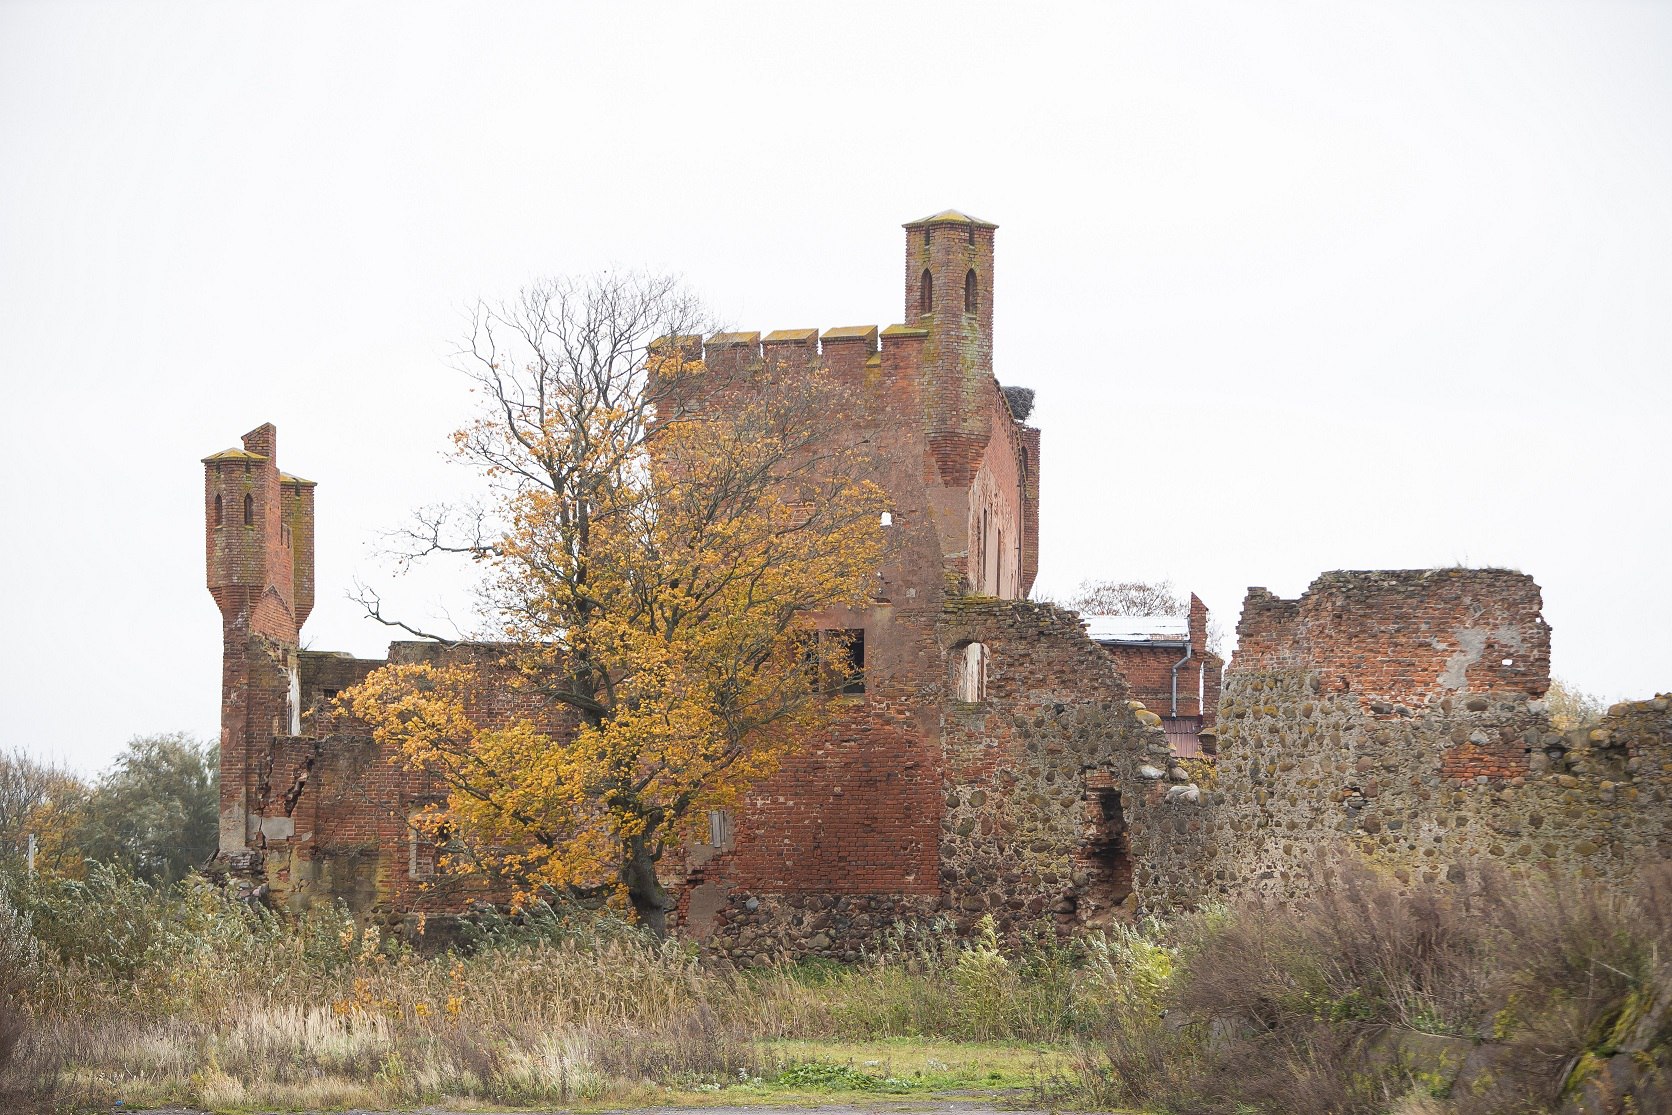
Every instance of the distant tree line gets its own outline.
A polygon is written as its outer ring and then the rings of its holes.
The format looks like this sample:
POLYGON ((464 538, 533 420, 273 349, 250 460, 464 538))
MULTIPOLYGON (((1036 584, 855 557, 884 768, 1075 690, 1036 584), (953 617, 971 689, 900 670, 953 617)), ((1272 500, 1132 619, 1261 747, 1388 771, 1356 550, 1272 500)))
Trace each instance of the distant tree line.
POLYGON ((205 863, 218 847, 218 747, 180 732, 132 738, 110 769, 90 782, 63 768, 39 761, 19 749, 0 751, 0 866, 22 867, 33 836, 36 870, 74 877, 83 875, 89 862, 108 863, 149 882, 172 882, 205 863))

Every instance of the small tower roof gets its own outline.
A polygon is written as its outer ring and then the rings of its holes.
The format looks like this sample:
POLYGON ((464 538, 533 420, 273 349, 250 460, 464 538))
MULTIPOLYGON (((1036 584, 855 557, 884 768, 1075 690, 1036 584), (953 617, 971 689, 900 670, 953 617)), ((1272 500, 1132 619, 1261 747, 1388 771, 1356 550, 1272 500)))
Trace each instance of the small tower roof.
POLYGON ((992 229, 998 227, 995 223, 979 219, 955 210, 950 209, 915 221, 909 222, 902 226, 909 229, 938 224, 960 224, 992 229))

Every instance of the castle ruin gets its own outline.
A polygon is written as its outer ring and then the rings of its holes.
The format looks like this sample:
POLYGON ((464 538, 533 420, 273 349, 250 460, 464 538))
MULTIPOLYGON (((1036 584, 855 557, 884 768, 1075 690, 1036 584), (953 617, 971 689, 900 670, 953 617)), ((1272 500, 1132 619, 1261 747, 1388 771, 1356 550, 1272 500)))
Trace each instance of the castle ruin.
MULTIPOLYGON (((737 816, 717 814, 676 880, 679 930, 742 962, 811 954, 853 959, 868 938, 901 920, 995 918, 1005 930, 1049 922, 1064 934, 1248 890, 1292 897, 1321 882, 1319 848, 1356 846, 1407 878, 1465 879, 1474 861, 1571 865, 1589 873, 1623 873, 1636 855, 1667 853, 1672 724, 1665 697, 1620 708, 1582 738, 1553 730, 1541 698, 1548 683, 1549 634, 1531 578, 1494 569, 1326 574, 1297 602, 1250 590, 1223 694, 1200 600, 1171 628, 1087 624, 1073 612, 1027 599, 1037 570, 1041 432, 1027 423, 1031 392, 1001 386, 992 369, 994 225, 951 211, 905 225, 905 322, 894 325, 715 334, 702 344, 706 365, 736 374, 784 362, 818 363, 861 401, 855 421, 874 446, 892 506, 892 546, 874 605, 820 618, 854 635, 863 678, 833 728, 753 789, 737 816)), ((445 794, 433 777, 406 769, 330 703, 385 662, 300 649, 299 634, 313 601, 313 483, 279 471, 275 428, 267 424, 203 463, 208 584, 223 616, 221 857, 285 909, 338 898, 368 917, 452 912, 489 893, 437 869, 438 853, 411 819, 445 794)), ((387 662, 495 657, 491 646, 396 642, 387 662)), ((501 715, 528 713, 507 690, 501 715)))

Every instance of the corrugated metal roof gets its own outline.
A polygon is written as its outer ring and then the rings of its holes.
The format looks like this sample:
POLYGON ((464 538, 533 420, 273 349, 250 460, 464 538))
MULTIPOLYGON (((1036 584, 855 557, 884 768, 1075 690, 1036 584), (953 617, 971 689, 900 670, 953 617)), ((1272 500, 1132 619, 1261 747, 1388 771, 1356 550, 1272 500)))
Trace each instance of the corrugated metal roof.
POLYGON ((1162 616, 1088 615, 1082 617, 1086 623, 1088 636, 1095 641, 1102 643, 1186 642, 1189 638, 1189 622, 1186 616, 1162 616))
POLYGON ((1163 726, 1170 744, 1174 753, 1182 757, 1190 757, 1202 755, 1203 750, 1199 735, 1202 725, 1202 716, 1191 717, 1163 717, 1163 726))

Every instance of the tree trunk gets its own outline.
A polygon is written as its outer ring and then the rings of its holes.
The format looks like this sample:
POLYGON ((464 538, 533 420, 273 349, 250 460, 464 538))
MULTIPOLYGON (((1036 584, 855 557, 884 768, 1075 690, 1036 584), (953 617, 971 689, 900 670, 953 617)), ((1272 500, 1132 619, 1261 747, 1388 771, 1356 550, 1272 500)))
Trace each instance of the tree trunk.
POLYGON ((677 903, 661 884, 657 875, 656 864, 642 838, 635 838, 627 842, 622 873, 638 924, 660 936, 666 936, 668 928, 668 914, 677 903))

